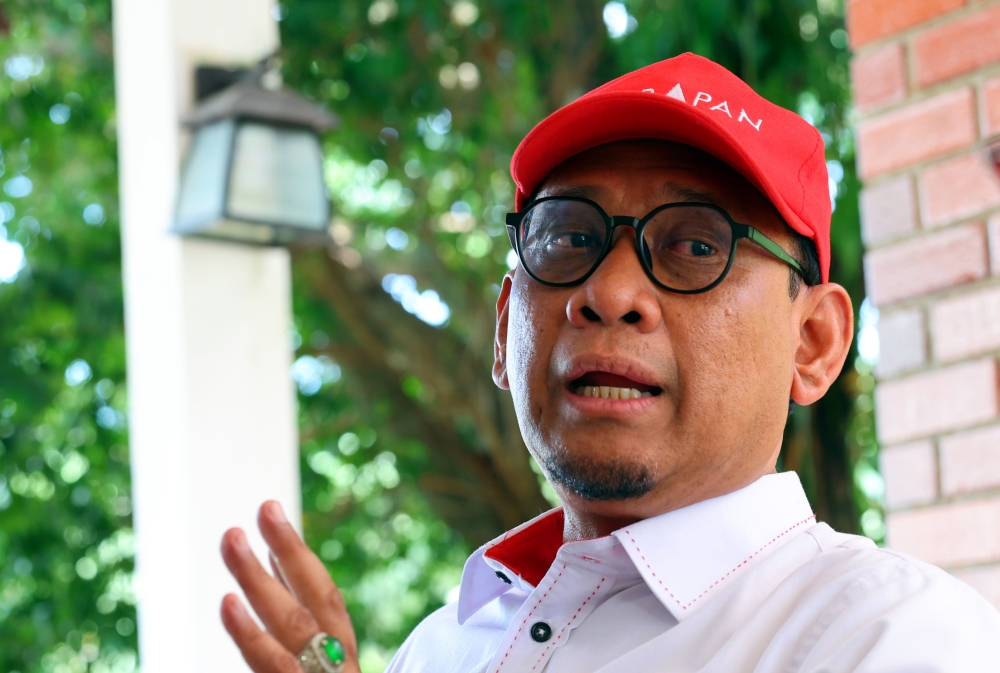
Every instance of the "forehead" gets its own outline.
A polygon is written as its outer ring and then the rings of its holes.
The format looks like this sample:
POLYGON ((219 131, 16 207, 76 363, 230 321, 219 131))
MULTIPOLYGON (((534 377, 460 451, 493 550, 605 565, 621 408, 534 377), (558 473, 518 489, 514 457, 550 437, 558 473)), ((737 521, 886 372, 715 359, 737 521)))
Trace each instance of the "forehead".
POLYGON ((576 196, 590 199, 607 208, 609 213, 642 216, 645 212, 628 212, 636 208, 653 208, 664 203, 679 202, 702 202, 717 205, 725 209, 738 219, 768 220, 783 225, 775 208, 749 181, 731 167, 707 153, 685 145, 658 140, 639 140, 607 144, 586 151, 557 166, 539 187, 535 198, 550 196, 576 196))

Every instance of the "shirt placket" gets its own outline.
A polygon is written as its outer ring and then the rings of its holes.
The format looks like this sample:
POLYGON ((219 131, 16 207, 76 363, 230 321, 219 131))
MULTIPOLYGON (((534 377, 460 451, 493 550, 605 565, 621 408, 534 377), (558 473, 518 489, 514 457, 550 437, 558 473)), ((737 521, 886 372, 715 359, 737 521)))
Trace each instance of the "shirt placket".
POLYGON ((506 671, 543 671, 553 651, 568 641, 574 628, 584 621, 611 587, 615 578, 570 564, 557 559, 544 578, 529 596, 512 621, 488 669, 487 673, 502 673, 506 671))

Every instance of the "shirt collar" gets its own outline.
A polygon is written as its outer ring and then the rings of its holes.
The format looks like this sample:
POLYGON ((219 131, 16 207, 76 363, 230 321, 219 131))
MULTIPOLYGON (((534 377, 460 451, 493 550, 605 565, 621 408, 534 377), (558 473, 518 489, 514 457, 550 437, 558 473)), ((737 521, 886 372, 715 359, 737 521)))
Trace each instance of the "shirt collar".
POLYGON ((463 623, 483 606, 515 587, 530 593, 547 572, 563 543, 563 508, 555 508, 511 530, 481 547, 469 557, 464 567, 460 586, 457 610, 459 624, 463 623))
POLYGON ((808 526, 815 519, 796 472, 765 475, 741 490, 641 521, 613 533, 614 537, 622 544, 646 583, 669 611, 680 621, 689 616, 714 593, 808 526))
POLYGON ((816 519, 795 472, 767 475, 741 490, 637 522, 605 538, 562 544, 562 508, 544 513, 481 547, 466 561, 459 594, 458 621, 463 623, 483 606, 515 587, 529 594, 545 574, 557 556, 584 553, 594 556, 620 556, 623 549, 646 584, 677 620, 682 621, 705 603, 718 588, 734 579, 816 519))

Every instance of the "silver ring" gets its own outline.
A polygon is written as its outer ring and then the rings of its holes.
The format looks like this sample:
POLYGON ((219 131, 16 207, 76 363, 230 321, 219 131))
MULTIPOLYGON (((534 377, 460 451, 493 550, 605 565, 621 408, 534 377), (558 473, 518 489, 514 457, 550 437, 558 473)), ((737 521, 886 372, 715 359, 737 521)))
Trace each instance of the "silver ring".
POLYGON ((304 673, 341 673, 345 667, 346 655, 342 643, 337 639, 323 632, 319 632, 313 636, 297 655, 297 659, 304 673))

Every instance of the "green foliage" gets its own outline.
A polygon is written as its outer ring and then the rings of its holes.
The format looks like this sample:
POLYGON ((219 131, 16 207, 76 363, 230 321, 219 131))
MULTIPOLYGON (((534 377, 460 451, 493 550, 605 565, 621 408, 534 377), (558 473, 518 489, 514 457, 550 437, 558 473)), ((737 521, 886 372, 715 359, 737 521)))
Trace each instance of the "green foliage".
MULTIPOLYGON (((392 646, 399 644, 425 614, 443 605, 458 582, 468 549, 428 506, 416 479, 427 470, 427 448, 419 443, 384 431, 377 433, 371 426, 381 427, 389 407, 376 401, 373 405, 353 395, 346 385, 338 384, 339 367, 307 355, 298 359, 297 369, 320 372, 320 380, 299 375, 300 423, 303 427, 302 462, 304 521, 307 542, 326 562, 342 590, 361 636, 361 652, 365 670, 378 670, 389 661, 392 646), (329 386, 316 395, 316 385, 325 376, 329 386)), ((315 345, 327 338, 323 332, 314 331, 310 339, 315 345)))
POLYGON ((123 330, 109 2, 76 3, 34 0, 7 2, 0 9, 0 59, 6 67, 0 82, 0 138, 3 223, 0 232, 0 245, 23 247, 28 263, 11 282, 0 284, 0 644, 0 671, 82 670, 130 672, 136 661, 128 460, 126 447, 123 330))

